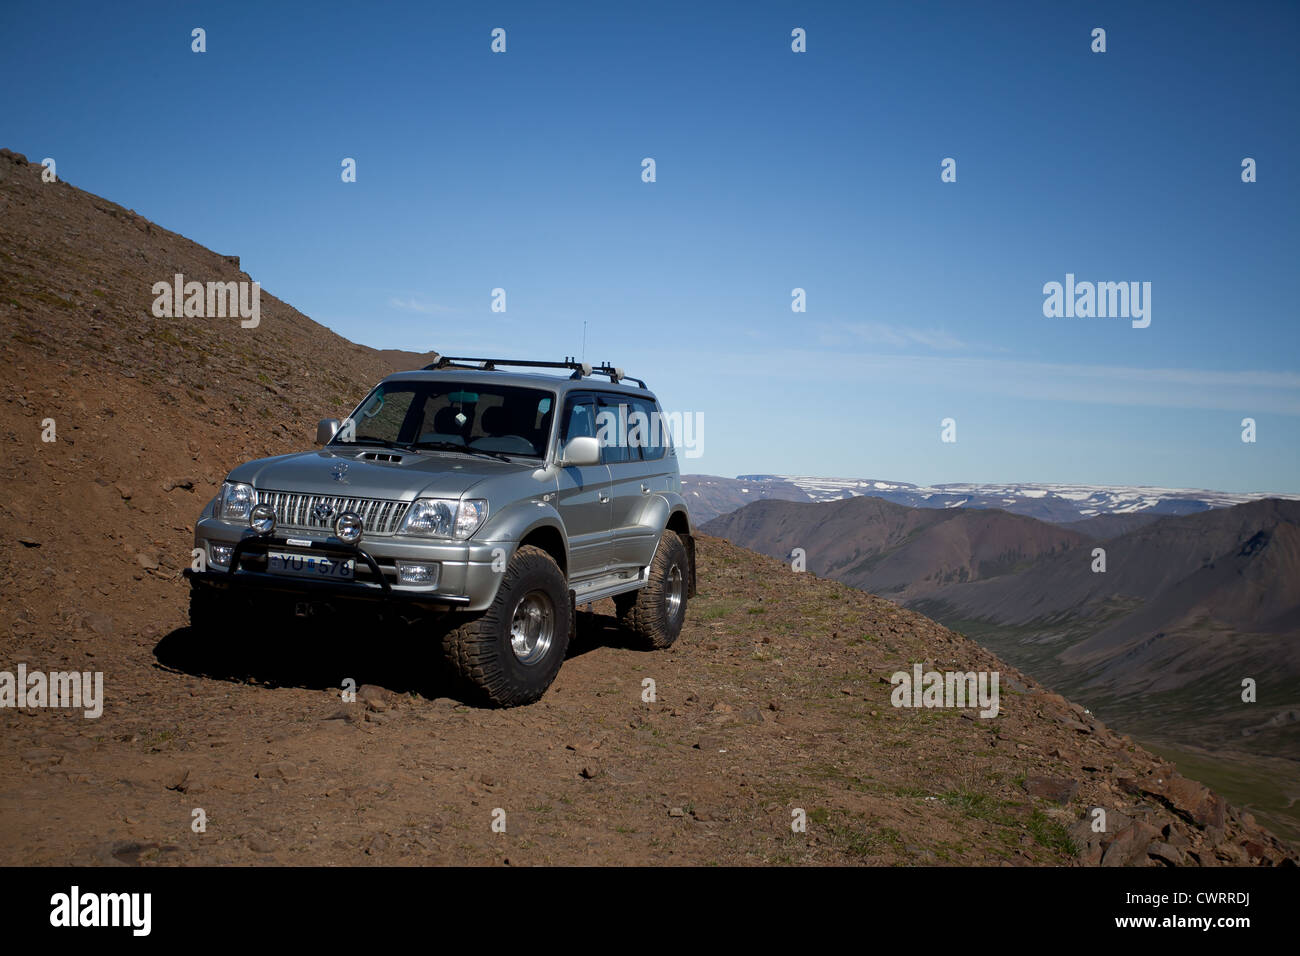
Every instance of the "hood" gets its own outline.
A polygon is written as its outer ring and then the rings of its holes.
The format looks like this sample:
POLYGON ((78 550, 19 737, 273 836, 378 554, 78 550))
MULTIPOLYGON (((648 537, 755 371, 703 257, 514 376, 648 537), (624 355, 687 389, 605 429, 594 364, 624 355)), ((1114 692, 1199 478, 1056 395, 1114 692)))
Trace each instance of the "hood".
POLYGON ((258 490, 412 501, 418 497, 459 498, 477 484, 489 478, 531 472, 538 467, 536 463, 523 461, 515 463, 452 453, 389 450, 366 448, 341 452, 326 449, 251 461, 232 470, 228 480, 251 484, 258 490), (397 461, 381 460, 390 455, 397 461))

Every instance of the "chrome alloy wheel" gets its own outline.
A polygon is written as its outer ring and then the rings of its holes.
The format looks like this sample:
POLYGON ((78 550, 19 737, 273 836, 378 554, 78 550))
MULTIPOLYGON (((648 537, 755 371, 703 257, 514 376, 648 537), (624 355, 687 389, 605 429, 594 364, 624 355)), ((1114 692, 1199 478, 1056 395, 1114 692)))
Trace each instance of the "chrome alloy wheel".
POLYGON ((555 625, 555 611, 549 596, 540 589, 525 594, 517 604, 512 616, 510 637, 512 650, 518 661, 526 666, 536 664, 546 657, 553 641, 555 625))
POLYGON ((682 614, 686 591, 684 575, 680 565, 674 564, 669 573, 665 600, 669 619, 674 621, 682 614))

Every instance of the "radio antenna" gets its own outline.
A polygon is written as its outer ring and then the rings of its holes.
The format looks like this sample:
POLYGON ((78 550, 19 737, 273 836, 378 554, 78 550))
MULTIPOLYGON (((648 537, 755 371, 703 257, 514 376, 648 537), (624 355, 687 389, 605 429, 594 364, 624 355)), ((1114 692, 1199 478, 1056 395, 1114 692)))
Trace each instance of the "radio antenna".
POLYGON ((587 332, 587 320, 584 320, 583 325, 582 351, 581 360, 585 362, 585 351, 587 332))

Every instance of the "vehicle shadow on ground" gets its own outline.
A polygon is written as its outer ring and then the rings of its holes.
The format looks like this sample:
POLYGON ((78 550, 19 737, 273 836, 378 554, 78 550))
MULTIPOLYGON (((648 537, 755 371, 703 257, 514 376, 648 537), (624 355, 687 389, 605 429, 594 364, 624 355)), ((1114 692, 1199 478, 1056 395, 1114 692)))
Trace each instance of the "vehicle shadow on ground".
POLYGON ((571 639, 566 658, 571 659, 601 648, 638 649, 635 639, 630 633, 621 627, 616 616, 609 614, 584 612, 579 609, 575 636, 571 639))
MULTIPOLYGON (((209 679, 274 687, 339 690, 345 679, 353 679, 357 688, 370 683, 398 693, 415 693, 428 698, 448 697, 463 700, 442 659, 438 625, 383 625, 381 629, 288 620, 269 626, 256 627, 219 641, 205 638, 187 626, 166 634, 154 648, 154 658, 163 669, 209 679)), ((629 648, 632 640, 613 615, 579 612, 575 637, 571 640, 566 660, 604 647, 629 648)))

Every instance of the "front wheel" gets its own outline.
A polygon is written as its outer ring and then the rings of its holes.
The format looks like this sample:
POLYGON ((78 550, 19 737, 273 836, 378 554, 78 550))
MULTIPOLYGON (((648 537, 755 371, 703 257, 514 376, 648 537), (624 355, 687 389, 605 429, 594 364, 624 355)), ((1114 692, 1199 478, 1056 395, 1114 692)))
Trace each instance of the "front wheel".
POLYGON ((648 584, 637 592, 618 596, 615 601, 621 624, 635 635, 640 643, 648 649, 662 649, 671 646, 680 634, 685 618, 689 587, 689 562, 686 546, 674 531, 665 530, 650 566, 648 584))
POLYGON ((563 663, 571 631, 572 612, 565 576, 550 555, 535 546, 522 546, 511 559, 491 607, 448 632, 442 640, 446 659, 468 693, 496 706, 509 707, 534 702, 544 694, 563 663))

